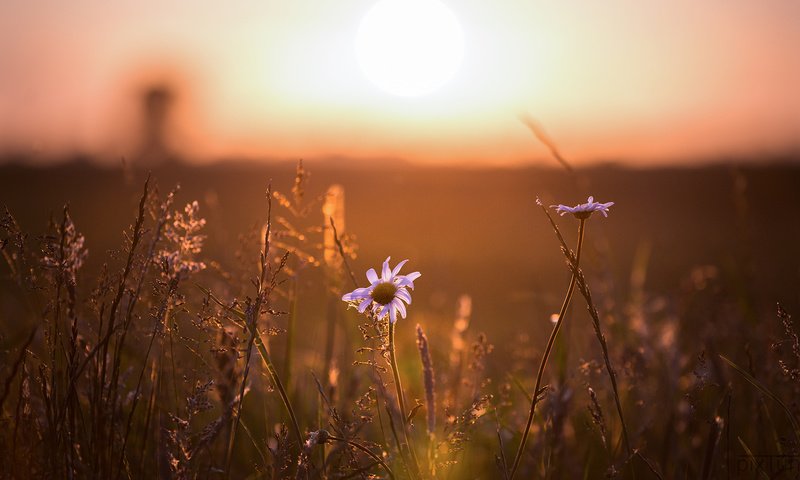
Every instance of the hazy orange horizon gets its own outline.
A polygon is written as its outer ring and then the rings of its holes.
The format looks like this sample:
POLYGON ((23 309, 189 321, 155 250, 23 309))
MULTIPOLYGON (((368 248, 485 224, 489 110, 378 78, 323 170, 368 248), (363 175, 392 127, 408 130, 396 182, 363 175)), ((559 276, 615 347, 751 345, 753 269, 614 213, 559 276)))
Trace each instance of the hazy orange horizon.
POLYGON ((358 67, 354 44, 357 27, 373 0, 350 0, 333 4, 303 0, 288 2, 211 2, 86 0, 58 5, 41 1, 6 0, 0 7, 0 150, 43 156, 82 150, 113 162, 136 151, 142 135, 141 91, 158 84, 171 90, 174 100, 167 122, 168 146, 186 157, 200 161, 233 156, 252 158, 314 157, 401 158, 420 163, 511 164, 548 155, 518 118, 528 113, 541 122, 568 159, 578 164, 599 161, 621 161, 639 165, 725 156, 754 157, 800 152, 800 2, 779 1, 635 2, 631 0, 562 2, 443 0, 461 23, 465 44, 463 63, 453 78, 438 91, 418 98, 395 97, 372 85, 358 67))

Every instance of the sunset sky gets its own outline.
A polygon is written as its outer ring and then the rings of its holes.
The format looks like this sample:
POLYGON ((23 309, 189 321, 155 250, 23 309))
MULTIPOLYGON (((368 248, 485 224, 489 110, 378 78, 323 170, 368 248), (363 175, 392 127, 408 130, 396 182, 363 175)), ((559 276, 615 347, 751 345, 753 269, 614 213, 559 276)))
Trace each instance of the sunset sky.
POLYGON ((141 122, 139 93, 152 84, 170 85, 176 96, 170 131, 175 149, 199 161, 224 157, 402 159, 418 162, 477 164, 510 164, 548 156, 518 118, 525 113, 537 118, 573 162, 624 161, 639 165, 673 161, 688 162, 724 156, 757 157, 800 151, 800 2, 791 0, 555 1, 525 0, 442 0, 460 22, 464 43, 463 61, 451 79, 435 92, 412 98, 388 94, 369 80, 358 63, 355 43, 360 22, 375 1, 171 0, 5 0, 0 3, 0 149, 44 157, 82 150, 111 163, 135 149, 141 122))

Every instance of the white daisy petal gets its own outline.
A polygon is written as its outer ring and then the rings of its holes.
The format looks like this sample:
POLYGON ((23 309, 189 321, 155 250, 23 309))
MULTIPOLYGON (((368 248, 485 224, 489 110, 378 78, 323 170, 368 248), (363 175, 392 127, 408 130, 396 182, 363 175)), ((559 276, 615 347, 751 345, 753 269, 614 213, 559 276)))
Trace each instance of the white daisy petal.
POLYGON ((387 257, 383 264, 382 271, 382 277, 381 279, 386 282, 390 280, 391 278, 391 270, 389 266, 389 261, 391 257, 387 257))
POLYGON ((411 288, 413 289, 413 282, 418 279, 421 275, 421 273, 419 272, 412 272, 412 273, 402 276, 405 278, 409 280, 411 288))
POLYGON ((380 274, 373 268, 367 269, 366 276, 370 283, 369 287, 360 287, 342 296, 343 301, 357 304, 357 308, 360 313, 366 313, 378 319, 384 319, 388 317, 392 323, 397 322, 398 312, 401 318, 407 318, 407 304, 411 304, 412 298, 408 288, 414 289, 414 281, 421 276, 420 272, 413 272, 407 275, 401 275, 400 271, 408 261, 407 259, 400 262, 392 269, 389 263, 392 257, 387 257, 383 263, 380 274))
POLYGON ((398 263, 392 271, 392 276, 395 276, 399 274, 399 272, 405 263, 407 263, 408 260, 406 259, 398 263))
POLYGON ((359 304, 358 309, 359 313, 363 313, 372 302, 372 298, 366 298, 359 304))
POLYGON ((364 298, 369 296, 369 288, 358 288, 353 291, 349 293, 344 295, 342 298, 343 301, 356 301, 364 298))
POLYGON ((407 312, 405 304, 403 304, 403 302, 398 299, 395 304, 395 308, 400 312, 402 318, 406 319, 407 312))
POLYGON ((573 207, 561 204, 555 205, 551 205, 561 217, 568 213, 570 213, 580 219, 585 220, 594 212, 601 212, 606 218, 608 215, 608 208, 614 205, 614 202, 600 203, 602 202, 595 202, 593 196, 589 196, 586 203, 580 204, 573 207))
POLYGON ((379 278, 374 268, 370 268, 366 273, 366 276, 369 282, 372 284, 379 281, 379 278))
POLYGON ((405 301, 406 303, 411 304, 411 296, 405 288, 401 287, 399 287, 395 295, 396 297, 405 301))

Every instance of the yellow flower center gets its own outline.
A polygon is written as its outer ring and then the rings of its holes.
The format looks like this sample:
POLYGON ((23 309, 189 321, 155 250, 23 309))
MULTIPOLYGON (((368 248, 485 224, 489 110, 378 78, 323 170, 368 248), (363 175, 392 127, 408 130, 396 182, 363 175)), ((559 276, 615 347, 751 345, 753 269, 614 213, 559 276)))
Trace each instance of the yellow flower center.
POLYGON ((397 288, 395 284, 390 282, 381 282, 372 290, 371 295, 372 299, 379 304, 383 305, 387 305, 394 299, 397 288))

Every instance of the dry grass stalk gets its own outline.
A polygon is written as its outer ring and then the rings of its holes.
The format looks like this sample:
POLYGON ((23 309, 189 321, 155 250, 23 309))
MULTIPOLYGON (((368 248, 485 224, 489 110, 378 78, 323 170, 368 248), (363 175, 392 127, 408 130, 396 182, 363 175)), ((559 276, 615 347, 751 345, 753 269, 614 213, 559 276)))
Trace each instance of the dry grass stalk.
POLYGON ((423 367, 423 374, 426 404, 427 414, 427 429, 429 436, 435 432, 436 409, 435 406, 435 380, 433 366, 428 344, 428 340, 422 328, 419 324, 416 326, 417 340, 417 345, 420 355, 423 367))

